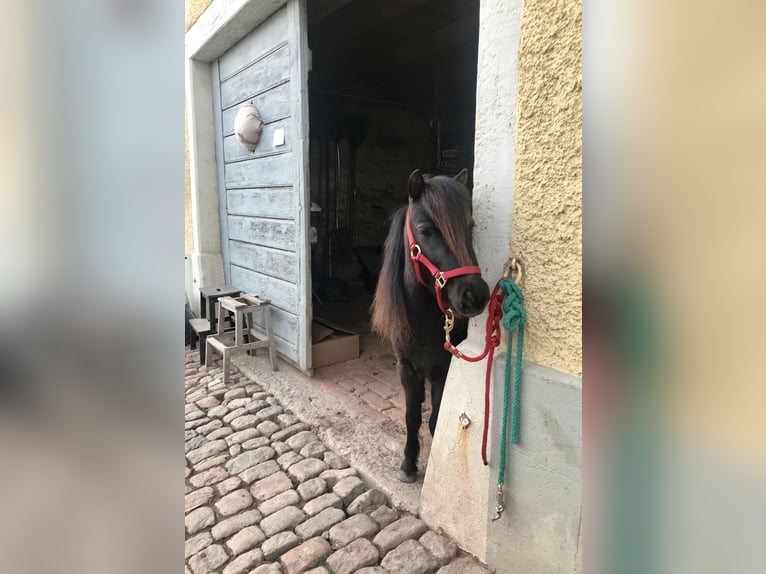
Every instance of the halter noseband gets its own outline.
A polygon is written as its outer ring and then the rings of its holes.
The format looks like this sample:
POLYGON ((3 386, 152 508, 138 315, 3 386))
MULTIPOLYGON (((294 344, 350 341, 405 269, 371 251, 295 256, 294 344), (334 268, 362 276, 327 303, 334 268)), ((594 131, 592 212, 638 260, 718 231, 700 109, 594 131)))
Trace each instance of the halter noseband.
POLYGON ((459 267, 443 272, 430 261, 422 252, 420 246, 416 243, 412 229, 410 219, 410 209, 408 206, 406 217, 406 222, 405 226, 410 250, 410 256, 416 276, 420 283, 427 287, 429 285, 424 281, 419 263, 424 265, 434 277, 435 281, 435 290, 437 302, 439 307, 444 314, 448 321, 452 321, 454 317, 452 310, 444 306, 441 291, 446 285, 448 280, 455 277, 474 274, 481 275, 481 269, 477 266, 465 266, 459 267))

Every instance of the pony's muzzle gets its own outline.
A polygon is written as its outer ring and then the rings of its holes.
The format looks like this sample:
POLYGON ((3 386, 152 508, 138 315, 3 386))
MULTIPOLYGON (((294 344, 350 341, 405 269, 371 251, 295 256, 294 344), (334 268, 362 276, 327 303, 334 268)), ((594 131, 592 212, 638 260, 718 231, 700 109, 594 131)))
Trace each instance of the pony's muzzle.
POLYGON ((456 313, 464 317, 473 317, 478 315, 483 312, 489 301, 490 295, 490 291, 486 282, 479 275, 471 275, 453 279, 454 286, 450 296, 450 300, 456 313))

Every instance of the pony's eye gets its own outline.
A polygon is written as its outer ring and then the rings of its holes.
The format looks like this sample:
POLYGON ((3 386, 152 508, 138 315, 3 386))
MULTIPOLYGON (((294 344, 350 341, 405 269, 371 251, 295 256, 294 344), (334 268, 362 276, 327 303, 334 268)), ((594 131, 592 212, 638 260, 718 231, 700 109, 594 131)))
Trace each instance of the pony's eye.
POLYGON ((418 226, 418 232, 425 237, 429 237, 433 234, 434 230, 434 226, 430 226, 422 225, 423 226, 418 226))

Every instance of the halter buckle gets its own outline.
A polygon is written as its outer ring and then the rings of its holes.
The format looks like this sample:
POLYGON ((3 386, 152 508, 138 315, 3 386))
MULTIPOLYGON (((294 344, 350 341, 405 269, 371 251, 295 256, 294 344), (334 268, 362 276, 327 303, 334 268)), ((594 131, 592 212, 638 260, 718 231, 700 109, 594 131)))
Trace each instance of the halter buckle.
POLYGON ((420 256, 422 252, 420 247, 418 244, 414 244, 414 245, 410 247, 410 258, 415 259, 420 256))
POLYGON ((447 282, 447 278, 444 276, 443 272, 439 272, 439 274, 435 277, 437 285, 438 285, 440 289, 442 289, 446 286, 447 282))

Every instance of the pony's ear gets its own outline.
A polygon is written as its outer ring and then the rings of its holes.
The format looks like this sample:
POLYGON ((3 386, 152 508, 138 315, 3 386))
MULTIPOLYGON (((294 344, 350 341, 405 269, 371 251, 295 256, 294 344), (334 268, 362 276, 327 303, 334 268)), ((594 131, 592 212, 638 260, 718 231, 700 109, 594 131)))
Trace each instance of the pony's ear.
POLYGON ((457 175, 455 175, 453 179, 457 181, 467 187, 468 181, 468 172, 467 168, 463 168, 457 175))
POLYGON ((419 198, 423 191, 425 185, 423 176, 420 170, 418 168, 410 174, 408 181, 408 191, 410 199, 415 200, 419 198))

